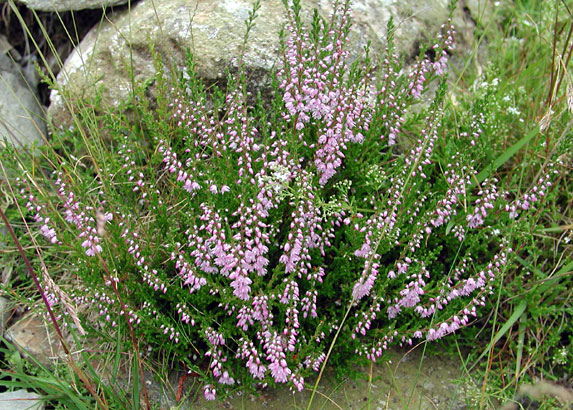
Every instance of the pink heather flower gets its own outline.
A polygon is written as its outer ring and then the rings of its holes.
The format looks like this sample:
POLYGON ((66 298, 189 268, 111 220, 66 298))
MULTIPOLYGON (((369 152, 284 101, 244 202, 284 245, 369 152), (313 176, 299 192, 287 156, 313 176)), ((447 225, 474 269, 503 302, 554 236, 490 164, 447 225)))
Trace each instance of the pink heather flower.
POLYGON ((291 373, 291 370, 287 366, 286 359, 281 359, 275 361, 269 365, 271 372, 275 382, 280 383, 285 383, 288 381, 288 377, 291 373))
POLYGON ((400 262, 396 264, 397 268, 397 273, 400 274, 406 274, 408 267, 409 266, 405 263, 400 263, 400 262))
POLYGON ((271 362, 269 368, 276 383, 285 383, 288 381, 288 377, 292 372, 288 367, 286 360, 286 356, 283 350, 283 342, 282 337, 278 335, 275 330, 274 334, 267 333, 266 340, 264 346, 267 353, 266 359, 271 362))
POLYGON ((262 322, 268 319, 270 314, 267 305, 268 300, 268 296, 264 295, 259 296, 254 296, 252 303, 253 309, 253 313, 252 317, 256 320, 262 322))
MULTIPOLYGON (((195 271, 190 265, 186 260, 185 262, 183 255, 179 255, 175 265, 175 267, 178 271, 178 275, 183 279, 183 286, 190 286, 190 294, 199 289, 208 283, 204 277, 199 277, 195 275, 195 271)), ((174 253, 172 255, 172 261, 176 257, 174 253)))
POLYGON ((401 312, 401 307, 398 305, 393 305, 388 307, 387 312, 388 318, 391 319, 395 318, 397 315, 397 314, 401 312))
POLYGON ((58 242, 55 229, 48 226, 49 220, 49 218, 45 218, 44 223, 45 224, 40 227, 40 233, 47 238, 50 242, 50 243, 54 244, 58 242))
POLYGON ((243 331, 247 331, 249 327, 253 325, 254 324, 252 316, 253 311, 249 308, 246 306, 242 306, 239 310, 239 311, 236 317, 237 317, 237 327, 242 328, 243 331))
POLYGON ((424 281, 415 281, 417 282, 412 282, 408 284, 407 288, 401 291, 400 294, 403 298, 399 300, 398 304, 403 307, 414 307, 420 300, 419 296, 424 294, 423 289, 419 286, 424 286, 424 281))
POLYGON ((192 193, 192 192, 197 190, 200 189, 200 185, 196 182, 189 179, 186 179, 184 184, 183 187, 187 192, 192 193))
POLYGON ((250 287, 252 280, 246 276, 241 275, 237 275, 238 277, 231 283, 231 287, 234 289, 233 294, 242 300, 248 300, 251 288, 250 287))
POLYGON ((204 396, 206 400, 211 401, 215 400, 216 396, 216 389, 214 388, 212 388, 212 386, 208 384, 209 385, 204 386, 204 396))
POLYGON ((326 358, 326 354, 324 353, 322 353, 313 361, 312 366, 313 370, 317 372, 320 370, 320 367, 323 362, 326 358))
POLYGON ((48 303, 49 306, 52 307, 58 303, 58 299, 56 295, 50 292, 48 293, 46 293, 46 299, 48 303))
POLYGON ((472 215, 467 215, 468 227, 472 229, 477 227, 483 224, 485 222, 481 213, 476 212, 472 215))
POLYGON ((86 255, 90 256, 94 256, 102 252, 102 247, 98 244, 99 240, 98 236, 92 235, 88 235, 88 238, 82 242, 81 246, 84 248, 88 248, 85 251, 86 255))
POLYGON ((241 338, 239 341, 239 347, 238 352, 236 355, 237 358, 245 359, 248 358, 246 365, 250 373, 254 378, 259 379, 263 379, 267 370, 266 366, 262 364, 261 359, 258 352, 254 346, 253 342, 245 340, 245 338, 241 338))
POLYGON ((297 376, 293 374, 292 374, 290 378, 290 379, 297 390, 300 392, 304 389, 304 378, 301 376, 297 376))
POLYGON ((365 241, 362 245, 362 247, 354 252, 354 255, 358 257, 365 258, 371 253, 370 241, 370 237, 366 236, 365 241))
MULTIPOLYGON (((58 192, 60 197, 64 202, 64 209, 65 220, 76 225, 79 231, 78 238, 85 238, 80 246, 86 249, 85 253, 89 256, 94 256, 102 251, 102 248, 99 244, 100 239, 97 230, 97 222, 84 211, 80 211, 80 204, 76 199, 74 193, 66 191, 66 184, 61 180, 62 173, 60 173, 58 178, 55 183, 58 187, 58 192)), ((103 224, 111 219, 111 214, 108 213, 103 216, 103 224)))
POLYGON ((220 346, 225 345, 225 340, 222 334, 218 333, 218 332, 211 328, 209 328, 205 330, 205 335, 206 335, 209 342, 211 344, 215 346, 220 346))
POLYGON ((362 277, 355 285, 353 289, 352 295, 354 300, 357 301, 361 299, 369 294, 376 279, 378 271, 372 268, 371 274, 364 281, 362 277))
POLYGON ((235 380, 229 375, 228 371, 224 371, 218 381, 219 383, 227 385, 231 385, 235 383, 235 380))
POLYGON ((318 291, 315 289, 306 291, 305 295, 301 301, 302 306, 303 318, 306 318, 310 310, 310 317, 314 318, 317 317, 316 306, 318 291))
POLYGON ((250 356, 248 361, 247 364, 249 371, 254 378, 259 379, 263 379, 265 374, 267 370, 266 366, 265 366, 261 363, 260 358, 256 357, 250 356))

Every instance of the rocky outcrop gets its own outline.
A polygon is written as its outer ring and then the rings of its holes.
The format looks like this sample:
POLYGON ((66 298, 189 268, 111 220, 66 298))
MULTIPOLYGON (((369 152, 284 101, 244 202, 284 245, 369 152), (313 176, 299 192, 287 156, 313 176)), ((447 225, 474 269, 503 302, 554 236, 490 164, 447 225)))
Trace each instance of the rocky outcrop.
POLYGON ((28 8, 40 11, 62 12, 89 9, 97 9, 114 6, 121 5, 128 3, 128 0, 17 0, 21 3, 25 4, 28 8))
MULTIPOLYGON (((143 83, 156 73, 148 45, 153 44, 167 67, 183 68, 188 47, 192 50, 200 77, 210 82, 222 79, 226 70, 233 67, 233 59, 238 56, 245 29, 245 20, 252 8, 252 0, 143 0, 128 11, 124 10, 115 14, 107 21, 90 32, 67 60, 58 77, 58 84, 72 94, 81 97, 92 96, 101 88, 104 103, 116 105, 127 97, 135 84, 143 83)), ((387 23, 391 16, 395 20, 397 49, 408 59, 418 54, 420 43, 436 34, 441 24, 447 20, 449 0, 434 0, 423 2, 416 0, 355 0, 353 4, 353 26, 350 37, 352 52, 357 56, 370 40, 373 53, 380 53, 384 47, 387 23)), ((250 90, 255 92, 268 82, 266 75, 277 61, 279 41, 278 33, 284 21, 284 7, 281 0, 265 0, 261 5, 256 23, 251 33, 245 62, 250 81, 250 90)), ((461 48, 472 40, 474 28, 469 9, 460 1, 454 19, 461 48)), ((51 119, 57 127, 68 127, 73 123, 60 94, 53 91, 49 113, 51 119)), ((305 16, 309 16, 315 7, 322 16, 328 16, 333 2, 326 0, 309 0, 302 2, 305 16)))

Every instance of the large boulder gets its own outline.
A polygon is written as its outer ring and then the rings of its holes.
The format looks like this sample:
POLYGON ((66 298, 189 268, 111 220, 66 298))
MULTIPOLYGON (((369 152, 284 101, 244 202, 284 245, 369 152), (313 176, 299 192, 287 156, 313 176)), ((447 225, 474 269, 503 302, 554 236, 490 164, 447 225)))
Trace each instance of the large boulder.
MULTIPOLYGON (((233 59, 238 56, 245 30, 245 22, 252 8, 253 0, 143 0, 129 10, 125 10, 114 14, 105 22, 91 31, 68 58, 57 78, 58 85, 74 96, 91 97, 101 88, 104 103, 114 106, 129 96, 133 84, 139 84, 153 76, 155 71, 149 47, 151 42, 168 67, 183 68, 188 47, 193 52, 199 76, 209 82, 220 80, 228 68, 233 69, 233 59)), ((408 61, 418 54, 421 42, 431 39, 447 19, 449 0, 355 0, 353 4, 353 26, 350 37, 351 53, 356 56, 370 40, 373 53, 383 52, 388 20, 393 17, 395 22, 397 48, 408 61)), ((269 82, 266 73, 278 62, 279 31, 285 20, 282 0, 264 0, 261 5, 255 25, 251 32, 245 63, 249 75, 251 91, 256 91, 269 82)), ((474 24, 464 0, 460 0, 454 19, 459 35, 461 50, 473 38, 474 24)), ((61 93, 52 92, 49 114, 54 126, 66 128, 74 124, 61 93)), ((325 0, 306 0, 302 2, 304 15, 308 17, 315 7, 322 16, 328 16, 333 2, 325 0)))
POLYGON ((128 3, 128 0, 18 0, 19 2, 24 4, 29 8, 34 10, 43 11, 59 12, 72 11, 87 9, 99 9, 113 6, 122 5, 128 3))

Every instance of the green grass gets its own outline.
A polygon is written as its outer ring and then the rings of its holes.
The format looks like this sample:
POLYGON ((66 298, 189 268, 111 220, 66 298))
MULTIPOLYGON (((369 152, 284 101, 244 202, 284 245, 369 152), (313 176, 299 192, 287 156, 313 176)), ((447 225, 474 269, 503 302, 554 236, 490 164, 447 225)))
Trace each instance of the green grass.
MULTIPOLYGON (((553 193, 545 208, 537 212, 536 222, 515 232, 523 238, 518 249, 517 266, 506 274, 503 287, 499 288, 490 321, 482 323, 483 331, 475 340, 471 333, 458 335, 456 343, 473 348, 467 359, 467 380, 479 381, 479 400, 474 404, 478 407, 488 407, 488 400, 493 397, 502 402, 512 398, 522 383, 534 383, 538 378, 562 383, 571 372, 570 344, 573 339, 571 323, 572 304, 571 275, 573 266, 570 262, 573 249, 571 245, 571 195, 570 188, 571 156, 566 154, 563 158, 565 165, 558 190, 553 193), (560 359, 564 353, 567 358, 560 359)), ((479 182, 495 171, 513 175, 519 190, 527 187, 533 176, 530 170, 533 163, 543 163, 560 144, 565 153, 571 150, 571 109, 567 102, 572 90, 565 87, 571 77, 569 62, 573 45, 570 36, 572 25, 571 5, 561 1, 545 3, 520 1, 511 4, 503 2, 497 12, 495 24, 485 24, 491 57, 487 71, 500 80, 497 102, 507 100, 520 114, 492 113, 500 116, 505 126, 500 133, 507 148, 476 178, 479 182), (548 128, 543 123, 549 110, 553 112, 548 128)), ((474 89, 473 85, 482 80, 477 73, 469 74, 469 70, 456 82, 469 93, 474 89)), ((541 408, 553 408, 555 401, 548 398, 541 408)))

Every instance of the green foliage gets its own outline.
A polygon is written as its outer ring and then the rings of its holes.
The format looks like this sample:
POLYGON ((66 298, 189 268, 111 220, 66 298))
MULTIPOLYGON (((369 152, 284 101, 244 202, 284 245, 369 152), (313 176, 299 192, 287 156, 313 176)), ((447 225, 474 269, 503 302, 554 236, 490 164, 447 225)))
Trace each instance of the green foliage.
MULTIPOLYGON (((571 52, 570 34, 570 7, 564 2, 549 2, 542 7, 538 2, 519 1, 514 3, 503 3, 495 16, 500 26, 490 25, 488 35, 491 59, 482 73, 465 73, 456 82, 464 85, 469 94, 456 94, 455 103, 451 108, 451 122, 457 126, 472 121, 463 113, 482 116, 483 137, 491 136, 482 145, 479 160, 485 166, 477 179, 482 180, 497 170, 497 175, 505 176, 505 190, 513 196, 529 188, 538 176, 537 167, 548 162, 550 155, 562 155, 563 166, 552 190, 546 195, 544 208, 537 210, 534 217, 511 226, 516 245, 517 255, 514 268, 507 272, 497 294, 497 300, 492 300, 493 315, 483 322, 483 332, 468 331, 456 339, 460 344, 471 348, 469 374, 478 370, 480 396, 474 406, 483 407, 488 400, 487 395, 497 396, 501 402, 511 398, 521 384, 535 381, 539 378, 560 381, 571 372, 570 362, 558 359, 567 355, 571 334, 571 256, 570 235, 571 209, 566 203, 570 200, 571 139, 569 130, 571 123, 570 109, 567 104, 568 84, 571 74, 564 64, 571 52), (480 340, 484 347, 475 350, 476 340, 480 340), (547 118, 551 121, 544 125, 547 118)), ((553 408, 549 398, 541 407, 553 408)), ((462 145, 468 141, 460 138, 462 145)))

